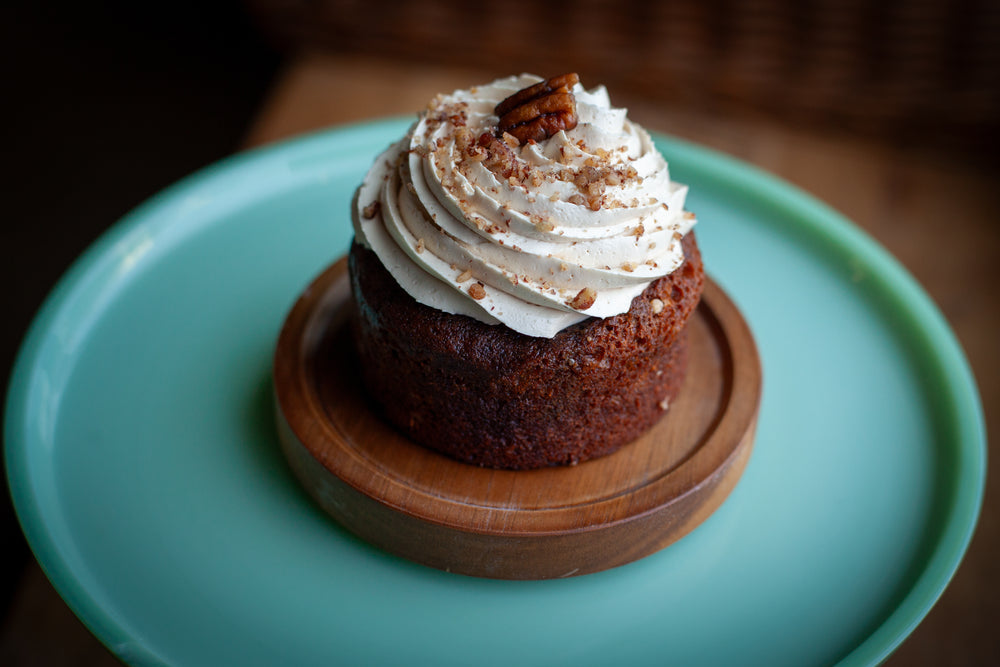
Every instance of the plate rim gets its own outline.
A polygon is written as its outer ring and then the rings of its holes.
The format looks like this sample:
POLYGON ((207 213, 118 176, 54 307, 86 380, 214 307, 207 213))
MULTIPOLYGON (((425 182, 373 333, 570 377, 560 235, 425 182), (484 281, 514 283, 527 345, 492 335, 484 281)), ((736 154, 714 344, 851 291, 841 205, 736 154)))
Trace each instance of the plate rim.
MULTIPOLYGON (((657 132, 650 133, 670 164, 679 163, 680 170, 740 191, 802 221, 801 234, 811 231, 840 252, 851 251, 879 282, 880 291, 903 307, 909 330, 922 350, 932 351, 933 371, 951 390, 937 399, 949 422, 951 460, 950 485, 939 523, 939 533, 906 593, 869 636, 841 659, 842 664, 875 664, 887 658, 925 617, 947 587, 968 548, 977 523, 985 491, 987 450, 984 416, 974 375, 958 340, 934 302, 904 266, 866 232, 814 196, 760 168, 710 148, 657 132)), ((54 335, 53 328, 71 300, 108 263, 115 248, 141 232, 155 232, 164 222, 156 217, 177 198, 218 184, 228 175, 289 157, 307 158, 311 148, 347 150, 351 145, 381 144, 406 127, 413 117, 392 116, 312 132, 274 144, 236 153, 199 170, 158 192, 109 227, 70 265, 46 297, 21 341, 7 386, 4 417, 4 459, 11 500, 26 540, 44 573, 73 612, 104 645, 121 658, 158 663, 164 661, 130 629, 127 620, 114 617, 80 579, 71 556, 57 538, 36 491, 28 449, 38 438, 30 423, 38 388, 32 376, 45 357, 45 345, 54 335)))

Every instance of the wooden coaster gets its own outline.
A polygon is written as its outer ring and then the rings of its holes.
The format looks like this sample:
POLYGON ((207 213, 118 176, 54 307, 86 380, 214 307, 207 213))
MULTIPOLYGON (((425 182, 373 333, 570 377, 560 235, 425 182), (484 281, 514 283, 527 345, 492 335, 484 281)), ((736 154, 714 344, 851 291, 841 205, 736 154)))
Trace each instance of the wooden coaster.
POLYGON ((436 568, 469 575, 506 579, 542 579, 586 574, 628 563, 665 547, 691 531, 720 506, 740 477, 750 454, 761 391, 761 366, 753 338, 739 311, 717 285, 707 280, 701 304, 690 321, 689 368, 681 392, 662 420, 643 436, 612 455, 575 466, 526 471, 492 470, 457 462, 413 443, 382 420, 362 389, 347 325, 349 281, 343 258, 320 275, 296 302, 280 334, 275 356, 274 380, 281 445, 293 471, 318 504, 355 535, 397 554, 436 568))

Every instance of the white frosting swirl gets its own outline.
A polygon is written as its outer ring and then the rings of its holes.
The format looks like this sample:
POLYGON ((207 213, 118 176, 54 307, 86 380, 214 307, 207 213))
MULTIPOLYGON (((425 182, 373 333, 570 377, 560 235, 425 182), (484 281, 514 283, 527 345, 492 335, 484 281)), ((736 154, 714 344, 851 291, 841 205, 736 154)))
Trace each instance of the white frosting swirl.
POLYGON ((628 120, 624 109, 613 108, 603 86, 586 92, 578 83, 574 88, 579 124, 572 130, 559 132, 543 142, 514 147, 491 137, 497 125, 496 104, 515 92, 542 79, 523 74, 436 98, 403 139, 378 157, 356 193, 352 214, 357 241, 373 250, 401 286, 420 303, 450 313, 467 315, 490 324, 501 323, 526 335, 546 337, 588 317, 607 317, 628 311, 632 302, 653 280, 671 273, 684 261, 680 241, 695 223, 694 216, 683 211, 687 187, 670 181, 667 164, 643 129, 628 120))

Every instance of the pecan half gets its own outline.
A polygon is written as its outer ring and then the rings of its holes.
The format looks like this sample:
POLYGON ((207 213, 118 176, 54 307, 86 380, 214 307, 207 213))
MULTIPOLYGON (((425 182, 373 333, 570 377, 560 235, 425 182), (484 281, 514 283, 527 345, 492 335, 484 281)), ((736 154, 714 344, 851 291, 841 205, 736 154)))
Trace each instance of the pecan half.
POLYGON ((522 144, 532 141, 538 142, 547 139, 561 130, 572 130, 578 123, 575 99, 571 89, 579 80, 577 73, 568 73, 533 85, 516 92, 499 103, 494 110, 499 119, 497 135, 502 136, 504 131, 517 138, 522 144))

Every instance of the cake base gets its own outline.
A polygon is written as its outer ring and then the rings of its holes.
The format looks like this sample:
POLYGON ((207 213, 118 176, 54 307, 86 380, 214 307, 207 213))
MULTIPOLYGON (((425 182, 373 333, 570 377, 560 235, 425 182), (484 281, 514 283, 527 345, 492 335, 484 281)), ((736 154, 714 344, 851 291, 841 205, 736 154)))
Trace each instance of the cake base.
POLYGON ((347 325, 349 283, 344 259, 323 272, 296 302, 280 334, 275 356, 274 381, 280 442, 291 469, 318 504, 352 533, 389 551, 431 567, 468 575, 505 579, 545 579, 586 574, 632 562, 665 547, 690 532, 720 506, 741 476, 751 451, 761 391, 761 366, 753 337, 738 310, 717 285, 707 279, 700 306, 689 322, 689 367, 681 392, 662 419, 640 438, 611 455, 573 466, 523 471, 494 470, 461 463, 413 443, 382 420, 363 392, 347 325))

